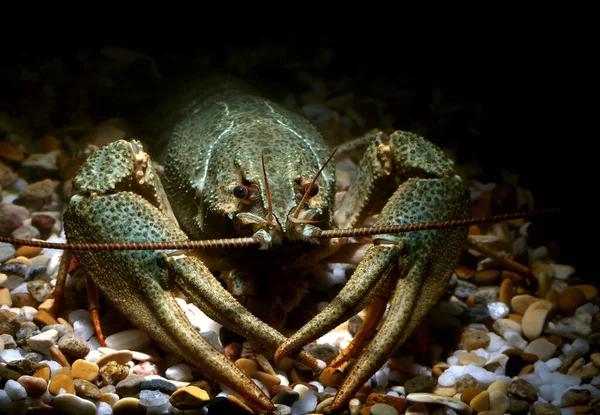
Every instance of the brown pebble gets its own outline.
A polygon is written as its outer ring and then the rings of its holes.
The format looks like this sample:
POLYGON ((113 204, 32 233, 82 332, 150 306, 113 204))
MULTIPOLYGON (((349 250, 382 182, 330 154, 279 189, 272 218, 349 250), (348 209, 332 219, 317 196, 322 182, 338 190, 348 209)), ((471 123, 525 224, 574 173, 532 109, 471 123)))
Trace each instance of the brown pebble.
POLYGON ((573 315, 576 309, 585 303, 586 299, 584 293, 580 289, 573 287, 567 287, 560 295, 558 301, 558 305, 559 309, 563 311, 567 315, 573 315))
POLYGON ((523 317, 521 315, 515 314, 509 314, 507 318, 518 323, 519 323, 521 326, 523 317))
POLYGON ((95 363, 89 362, 83 359, 78 359, 73 363, 72 368, 73 377, 76 379, 83 379, 91 382, 95 380, 98 376, 99 372, 99 367, 95 363))
POLYGON ((97 386, 93 384, 89 381, 82 379, 74 379, 73 382, 76 393, 76 395, 82 398, 90 400, 95 400, 99 399, 101 395, 102 395, 97 386))
POLYGON ((323 370, 319 376, 318 381, 325 387, 330 387, 337 388, 341 383, 344 377, 343 373, 339 370, 331 367, 328 367, 323 370))
POLYGON ((169 400, 172 406, 180 410, 188 410, 201 408, 207 404, 210 399, 210 397, 208 393, 202 389, 194 386, 187 386, 179 389, 172 394, 169 400))
POLYGON ((511 300, 511 307, 515 314, 524 315, 529 306, 535 302, 539 301, 539 298, 533 296, 528 294, 518 295, 514 296, 511 300))
POLYGON ((481 412, 489 410, 489 394, 487 391, 483 391, 471 399, 469 405, 476 413, 481 412))
POLYGON ((20 377, 17 381, 25 388, 29 397, 36 399, 43 395, 47 389, 47 383, 44 379, 37 377, 24 375, 20 377))
POLYGON ((50 313, 44 310, 38 308, 38 312, 33 316, 33 322, 43 327, 47 325, 58 324, 58 323, 50 313))
POLYGON ((242 343, 238 343, 232 342, 224 347, 224 352, 225 356, 229 358, 230 360, 235 361, 240 358, 242 350, 242 343))
POLYGON ((449 364, 441 363, 433 366, 432 370, 432 374, 437 377, 438 377, 446 370, 451 367, 449 364))
POLYGON ((485 389, 477 387, 472 387, 464 390, 461 394, 461 401, 467 404, 468 405, 474 397, 478 395, 485 390, 485 389))
POLYGON ((37 370, 32 376, 37 377, 43 379, 47 382, 49 381, 51 372, 49 366, 45 365, 45 366, 37 370))
POLYGON ((499 300, 503 303, 509 307, 511 306, 511 301, 513 294, 513 284, 511 279, 507 278, 505 278, 502 282, 500 286, 499 295, 499 300))
POLYGON ((260 367, 260 369, 264 372, 269 374, 276 377, 276 373, 273 368, 269 361, 265 358, 265 356, 261 354, 257 354, 255 357, 256 361, 260 367))
POLYGON ((10 311, 6 310, 0 310, 0 333, 4 334, 8 334, 15 338, 16 332, 21 328, 21 318, 16 314, 10 311))
POLYGON ((249 359, 245 358, 241 358, 235 361, 235 365, 248 375, 249 377, 253 377, 253 376, 258 370, 258 364, 256 361, 249 359))
POLYGON ((101 367, 99 373, 103 386, 108 385, 116 385, 120 381, 124 379, 128 376, 129 372, 129 367, 118 363, 114 361, 111 361, 101 367))
POLYGON ((75 394, 73 379, 67 375, 62 373, 58 373, 52 377, 48 390, 52 395, 58 395, 62 389, 67 393, 75 394))
POLYGON ((473 281, 476 285, 481 286, 485 286, 496 285, 500 281, 501 273, 498 269, 489 268, 476 272, 474 276, 473 281))
POLYGON ((522 376, 528 374, 530 374, 534 372, 534 365, 532 364, 527 364, 522 368, 518 374, 518 376, 522 376))
POLYGON ((70 367, 70 365, 68 361, 62 352, 55 346, 51 346, 49 349, 49 353, 53 358, 53 359, 64 367, 70 367))
POLYGON ((455 272, 459 278, 466 280, 468 280, 472 278, 475 274, 475 269, 468 267, 459 265, 455 268, 455 272))
POLYGON ((253 414, 255 412, 254 411, 234 395, 227 395, 227 400, 236 406, 244 411, 249 414, 253 414))
POLYGON ((593 407, 589 405, 580 405, 578 406, 571 406, 570 408, 574 410, 576 414, 587 414, 593 411, 593 407))
POLYGON ((484 331, 480 330, 466 330, 462 333, 460 341, 457 348, 469 351, 474 350, 481 348, 485 348, 490 344, 490 339, 488 335, 484 331))
POLYGON ((0 288, 0 305, 5 305, 9 307, 12 307, 12 302, 10 290, 7 288, 0 288))
POLYGON ((27 258, 23 256, 18 256, 16 257, 8 260, 4 263, 20 263, 24 265, 29 266, 31 265, 31 261, 27 258))
POLYGON ((24 154, 14 146, 4 141, 0 141, 0 158, 11 161, 23 161, 25 158, 24 154))
POLYGON ((136 398, 123 398, 118 401, 113 407, 113 415, 142 415, 146 414, 146 408, 139 404, 139 400, 136 398))
POLYGON ((256 371, 253 376, 253 378, 258 380, 263 383, 266 387, 268 390, 272 387, 281 383, 281 379, 279 377, 260 371, 256 371))
POLYGON ((571 287, 581 290, 584 294, 586 301, 592 301, 593 298, 598 296, 599 295, 598 288, 595 286, 591 284, 583 284, 581 285, 574 285, 571 287))
POLYGON ((366 406, 372 406, 376 404, 381 403, 389 405, 395 408, 398 412, 400 414, 404 413, 410 402, 406 399, 377 393, 372 393, 367 397, 366 406))
POLYGON ((494 392, 499 391, 505 394, 505 396, 508 392, 508 384, 501 380, 497 380, 492 383, 488 386, 487 391, 490 393, 494 392))
POLYGON ((291 382, 300 382, 307 383, 313 380, 313 375, 311 370, 301 370, 294 366, 289 373, 289 378, 291 382))
POLYGON ((269 390, 271 397, 273 397, 279 393, 284 392, 286 392, 292 390, 289 386, 278 384, 280 385, 275 385, 270 389, 269 390))

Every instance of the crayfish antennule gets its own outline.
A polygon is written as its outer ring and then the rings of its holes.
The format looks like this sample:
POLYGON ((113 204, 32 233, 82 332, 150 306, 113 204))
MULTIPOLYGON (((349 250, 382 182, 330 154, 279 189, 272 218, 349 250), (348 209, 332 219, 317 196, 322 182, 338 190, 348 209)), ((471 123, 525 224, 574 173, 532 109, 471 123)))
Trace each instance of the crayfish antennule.
POLYGON ((261 159, 264 178, 265 184, 265 188, 267 195, 268 208, 267 219, 268 223, 269 221, 272 225, 276 225, 275 224, 273 220, 272 199, 270 189, 268 182, 265 165, 264 161, 264 157, 265 156, 261 155, 261 159))
POLYGON ((340 146, 334 148, 332 153, 329 157, 321 167, 313 179, 309 184, 310 185, 305 186, 305 191, 303 197, 297 207, 292 217, 294 218, 298 218, 302 207, 308 197, 314 186, 318 178, 324 169, 331 160, 340 146))

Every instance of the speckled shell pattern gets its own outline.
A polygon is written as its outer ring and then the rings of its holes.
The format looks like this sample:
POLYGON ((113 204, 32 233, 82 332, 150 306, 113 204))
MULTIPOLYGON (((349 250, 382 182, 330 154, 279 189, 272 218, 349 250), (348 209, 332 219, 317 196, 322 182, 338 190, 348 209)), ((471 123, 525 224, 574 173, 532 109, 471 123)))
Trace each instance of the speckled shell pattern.
MULTIPOLYGON (((273 214, 288 238, 294 239, 294 225, 287 219, 303 196, 298 184, 309 183, 332 152, 316 129, 304 118, 260 96, 248 93, 233 84, 224 84, 220 89, 212 85, 208 92, 188 93, 178 112, 180 118, 172 130, 165 163, 166 188, 178 221, 190 238, 205 239, 236 236, 233 227, 236 213, 249 212, 265 218, 267 214, 267 196, 261 158, 264 157, 267 178, 272 194, 273 214), (231 193, 236 185, 245 185, 261 193, 255 204, 244 204, 231 193)), ((323 214, 315 219, 322 220, 321 228, 329 228, 333 213, 333 202, 335 191, 335 176, 333 163, 329 163, 317 181, 320 190, 317 195, 309 199, 307 208, 320 208, 323 214)))

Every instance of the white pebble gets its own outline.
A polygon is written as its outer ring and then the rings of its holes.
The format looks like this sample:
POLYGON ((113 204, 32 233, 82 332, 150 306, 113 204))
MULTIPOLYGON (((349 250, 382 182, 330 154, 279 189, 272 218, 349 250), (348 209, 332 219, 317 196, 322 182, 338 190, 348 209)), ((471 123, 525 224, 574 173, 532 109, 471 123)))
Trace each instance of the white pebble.
POLYGON ((87 356, 86 354, 85 360, 89 362, 95 363, 102 355, 98 350, 93 350, 92 348, 88 354, 87 356))
POLYGON ((452 386, 456 384, 457 376, 453 373, 451 371, 445 370, 438 378, 438 383, 440 386, 447 387, 452 386))
POLYGON ((589 352, 590 348, 590 344, 586 342, 581 339, 576 339, 571 345, 571 352, 574 352, 581 356, 585 355, 589 352))
POLYGON ((375 373, 375 380, 377 384, 377 386, 383 387, 387 387, 387 386, 389 382, 389 377, 387 373, 383 370, 380 370, 375 373))
POLYGON ((573 266, 569 265, 551 263, 550 266, 554 268, 555 272, 555 278, 563 280, 568 278, 570 276, 575 272, 575 268, 573 266))
POLYGON ((312 381, 308 383, 318 388, 317 389, 318 394, 319 393, 323 393, 324 389, 323 385, 320 382, 316 381, 312 381))
POLYGON ((549 359, 546 363, 546 367, 547 366, 549 371, 553 372, 557 370, 562 364, 562 362, 560 358, 556 357, 556 358, 549 359))
POLYGON ((12 402, 5 390, 1 389, 0 390, 0 413, 12 413, 12 402))
POLYGON ((168 368, 165 372, 167 379, 179 381, 189 381, 193 380, 193 377, 191 369, 188 365, 184 363, 180 363, 172 366, 168 368))
POLYGON ((190 323, 196 330, 200 331, 202 330, 201 325, 201 320, 194 313, 190 311, 186 311, 185 314, 187 318, 190 323))
POLYGON ((388 391, 386 394, 386 395, 399 398, 402 396, 400 394, 394 391, 388 391))
POLYGON ((71 325, 74 326, 75 322, 78 321, 88 321, 92 324, 92 319, 91 314, 88 310, 84 309, 78 309, 69 313, 68 320, 71 325))
POLYGON ((44 354, 49 354, 50 347, 54 346, 58 338, 58 331, 54 329, 51 329, 31 337, 27 340, 27 344, 35 351, 44 354))
POLYGON ((11 295, 14 294, 27 294, 29 293, 26 282, 23 282, 13 289, 11 291, 11 295))
POLYGON ((292 408, 292 415, 302 415, 310 413, 314 411, 317 405, 317 393, 312 390, 308 390, 301 396, 299 400, 293 403, 292 408))
POLYGON ((490 339, 490 342, 487 348, 488 352, 496 352, 500 351, 501 348, 506 345, 506 341, 495 333, 491 332, 487 333, 487 334, 490 339))
POLYGON ((163 405, 169 401, 169 396, 159 391, 143 390, 140 393, 139 400, 141 405, 149 407, 155 406, 159 406, 163 405))
POLYGON ((283 375, 278 373, 276 376, 281 380, 280 385, 287 386, 289 386, 289 381, 287 377, 283 375))
POLYGON ((107 346, 117 350, 121 350, 125 349, 132 350, 142 350, 146 348, 150 345, 151 341, 150 337, 143 331, 139 329, 131 329, 116 333, 107 337, 105 340, 107 346))
POLYGON ((9 379, 6 383, 4 389, 7 394, 12 401, 23 399, 27 397, 27 393, 24 387, 15 380, 9 379))
POLYGON ((185 300, 184 300, 181 298, 175 298, 175 301, 184 312, 186 312, 188 309, 188 305, 185 300))
POLYGON ((19 313, 19 315, 25 319, 27 321, 33 321, 33 316, 39 310, 37 310, 33 307, 27 306, 23 306, 25 307, 22 307, 19 313))
POLYGON ((24 359, 19 350, 20 349, 5 349, 1 354, 0 356, 4 362, 9 362, 15 360, 22 360, 24 359))
POLYGON ((534 374, 527 374, 523 375, 519 378, 525 380, 535 387, 539 389, 544 383, 540 376, 538 374, 532 373, 534 374))
POLYGON ((90 350, 97 350, 101 345, 97 337, 96 336, 92 336, 91 338, 87 340, 88 344, 88 345, 90 348, 90 350))
POLYGON ((79 320, 72 323, 74 331, 78 336, 87 341, 92 337, 95 333, 94 327, 92 322, 87 320, 79 320))
POLYGON ((575 314, 576 316, 581 313, 588 313, 592 315, 596 314, 596 313, 600 312, 600 306, 596 305, 592 303, 586 303, 578 308, 577 310, 576 308, 575 314))
POLYGON ((522 350, 528 345, 527 341, 523 339, 519 333, 512 331, 506 331, 503 335, 504 339, 506 340, 508 345, 519 349, 522 350))
POLYGON ((43 363, 47 364, 50 368, 51 372, 51 376, 54 376, 62 367, 58 362, 49 360, 44 360, 39 362, 39 363, 43 363))
POLYGON ((495 302, 487 304, 488 311, 490 315, 490 317, 494 320, 507 317, 509 313, 509 307, 505 304, 501 302, 495 302))
POLYGON ((98 401, 97 406, 97 410, 96 415, 111 415, 113 412, 112 407, 107 403, 102 401, 98 401))
POLYGON ((211 319, 195 305, 190 303, 187 310, 195 315, 195 321, 198 326, 200 326, 202 331, 213 331, 218 334, 220 329, 221 329, 222 325, 218 323, 211 319))

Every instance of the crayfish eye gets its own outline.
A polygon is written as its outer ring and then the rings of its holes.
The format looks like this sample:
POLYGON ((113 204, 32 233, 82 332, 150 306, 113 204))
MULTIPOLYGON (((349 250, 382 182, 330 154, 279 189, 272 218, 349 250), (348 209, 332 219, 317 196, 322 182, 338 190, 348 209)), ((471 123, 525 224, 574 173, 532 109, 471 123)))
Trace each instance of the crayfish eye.
MULTIPOLYGON (((311 197, 315 196, 318 193, 319 189, 318 185, 315 182, 310 189, 308 196, 311 197)), ((310 185, 310 183, 308 183, 303 185, 302 190, 303 193, 306 193, 307 190, 310 185)))
POLYGON ((246 199, 249 195, 250 193, 249 188, 243 185, 238 185, 233 188, 232 192, 235 197, 241 199, 246 199))

